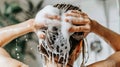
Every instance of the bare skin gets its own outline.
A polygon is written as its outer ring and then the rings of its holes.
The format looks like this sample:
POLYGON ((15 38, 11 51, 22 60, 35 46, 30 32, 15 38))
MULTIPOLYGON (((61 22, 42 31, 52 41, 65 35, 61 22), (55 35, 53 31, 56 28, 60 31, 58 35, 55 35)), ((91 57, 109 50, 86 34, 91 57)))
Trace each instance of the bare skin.
POLYGON ((75 21, 71 23, 76 24, 80 24, 83 26, 79 26, 75 27, 75 26, 70 29, 70 32, 78 32, 76 31, 81 32, 86 32, 86 34, 90 32, 92 32, 102 37, 106 42, 110 44, 110 45, 116 52, 112 55, 106 59, 102 61, 97 62, 88 66, 89 67, 120 67, 120 57, 119 59, 120 53, 120 40, 119 42, 120 38, 120 35, 115 32, 112 31, 107 28, 106 28, 98 23, 97 21, 93 20, 89 20, 89 18, 86 14, 82 13, 81 14, 83 14, 84 17, 85 15, 85 19, 83 21, 79 20, 79 19, 78 13, 79 14, 81 13, 79 11, 72 11, 74 12, 68 15, 71 16, 76 16, 77 19, 78 17, 78 21, 76 18, 76 20, 72 19, 68 19, 71 20, 75 21))
MULTIPOLYGON (((120 54, 119 49, 120 51, 120 45, 119 45, 120 43, 119 38, 120 40, 120 35, 104 27, 97 22, 98 21, 90 20, 89 17, 84 13, 82 13, 78 11, 73 11, 69 14, 66 14, 66 18, 68 16, 73 16, 77 18, 71 19, 66 19, 67 22, 72 20, 72 23, 75 24, 80 24, 80 26, 75 26, 71 27, 69 31, 72 32, 85 32, 85 36, 90 32, 94 32, 96 34, 100 36, 107 42, 111 45, 116 52, 112 55, 106 59, 102 61, 98 62, 95 63, 88 66, 89 67, 120 67, 120 57, 119 59, 120 54), (83 18, 84 19, 80 19, 81 15, 83 18)), ((22 35, 26 34, 30 32, 34 32, 37 28, 40 28, 44 26, 44 24, 35 24, 34 19, 31 19, 29 20, 19 24, 10 26, 3 28, 0 29, 0 37, 3 37, 1 38, 0 39, 0 45, 1 47, 3 46, 12 40, 22 35), (19 29, 19 31, 15 31, 17 30, 19 29)), ((27 65, 23 64, 23 63, 16 60, 12 59, 9 55, 3 48, 0 48, 0 58, 3 60, 0 60, 0 67, 28 67, 27 65), (6 61, 8 62, 5 62, 6 61)), ((47 16, 50 20, 51 18, 54 19, 60 19, 59 16, 51 16, 47 15, 47 16)), ((45 35, 40 35, 40 38, 44 38, 45 35)))
MULTIPOLYGON (((29 19, 31 20, 28 20, 19 24, 8 26, 0 29, 0 38, 1 36, 0 41, 0 60, 1 58, 0 63, 0 67, 29 67, 29 66, 21 62, 11 58, 9 54, 8 55, 7 51, 5 51, 2 47, 4 46, 11 41, 16 38, 25 34, 29 33, 30 32, 34 32, 35 30, 44 26, 44 24, 36 24, 34 21, 34 19, 29 19)), ((44 16, 48 18, 52 19, 50 18, 55 19, 53 18, 58 19, 59 19, 59 17, 55 15, 56 16, 50 16, 52 15, 47 16, 48 15, 44 16)), ((43 37, 43 35, 40 35, 40 37, 43 37)))
POLYGON ((119 42, 120 36, 120 35, 112 31, 107 28, 106 28, 98 23, 97 21, 90 19, 87 15, 87 14, 77 11, 72 10, 74 11, 70 12, 72 13, 66 14, 66 18, 68 16, 72 16, 77 18, 70 19, 66 19, 66 22, 70 22, 70 21, 74 24, 78 24, 81 26, 72 26, 69 31, 70 32, 85 32, 84 36, 87 36, 88 33, 92 32, 102 37, 106 42, 110 44, 110 45, 116 52, 112 55, 106 59, 92 64, 87 66, 90 67, 120 67, 119 62, 120 64, 120 57, 119 59, 120 54, 119 49, 120 51, 120 44, 119 46, 120 40, 119 42), (83 17, 83 19, 80 19, 80 17, 83 17))
MULTIPOLYGON (((86 34, 90 32, 92 32, 102 37, 106 42, 110 44, 115 51, 119 51, 120 49, 120 44, 119 46, 120 42, 119 39, 120 41, 120 35, 115 32, 112 31, 105 27, 101 25, 96 21, 94 20, 90 20, 88 16, 84 13, 77 11, 72 11, 71 16, 76 16, 76 19, 68 19, 73 21, 72 23, 75 24, 79 24, 82 26, 75 26, 71 27, 70 32, 85 32, 86 34), (85 20, 80 20, 79 17, 81 17, 76 15, 80 14, 84 19, 85 20)), ((66 19, 67 22, 69 20, 67 19, 66 19)))

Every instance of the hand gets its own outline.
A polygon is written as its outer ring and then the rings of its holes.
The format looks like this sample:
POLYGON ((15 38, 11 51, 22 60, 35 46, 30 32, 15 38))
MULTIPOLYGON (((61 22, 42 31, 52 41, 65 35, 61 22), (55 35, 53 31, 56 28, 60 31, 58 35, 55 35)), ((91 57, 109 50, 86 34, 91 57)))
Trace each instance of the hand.
POLYGON ((76 10, 71 10, 71 11, 67 13, 68 12, 65 13, 66 17, 65 21, 68 22, 72 23, 73 25, 69 30, 69 32, 84 32, 85 33, 84 36, 86 36, 91 30, 91 22, 87 14, 84 13, 76 10), (71 16, 73 18, 67 18, 71 16))
MULTIPOLYGON (((40 16, 42 20, 38 20, 38 19, 36 20, 41 22, 36 23, 35 21, 35 29, 38 30, 41 28, 48 26, 46 25, 59 25, 61 23, 59 22, 60 20, 60 16, 51 14, 44 13, 43 16, 40 16), (58 23, 59 23, 59 24, 58 24, 58 23)), ((39 31, 37 31, 37 35, 40 39, 44 39, 45 38, 45 34, 43 32, 39 31)))
MULTIPOLYGON (((35 23, 35 27, 36 29, 39 29, 46 26, 46 25, 53 24, 48 22, 57 21, 58 22, 57 20, 60 20, 60 16, 56 15, 47 14, 48 13, 44 14, 44 16, 38 17, 43 20, 36 20, 40 22, 36 23, 36 21, 34 22, 35 23), (42 17, 42 18, 41 18, 42 17)), ((54 24, 54 23, 53 23, 54 24)))
MULTIPOLYGON (((38 27, 44 27, 50 25, 54 25, 58 24, 57 21, 58 23, 60 19, 59 14, 59 9, 57 9, 54 7, 50 5, 49 5, 45 7, 36 14, 35 19, 36 27, 40 28, 38 27)), ((60 23, 59 22, 59 24, 60 24, 60 23)))

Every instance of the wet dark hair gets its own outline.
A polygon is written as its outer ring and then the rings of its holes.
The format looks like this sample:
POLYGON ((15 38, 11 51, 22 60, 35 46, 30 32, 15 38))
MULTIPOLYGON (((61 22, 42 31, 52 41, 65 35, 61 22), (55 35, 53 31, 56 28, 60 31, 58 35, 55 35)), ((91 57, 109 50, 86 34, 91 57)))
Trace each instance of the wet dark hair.
POLYGON ((81 12, 82 11, 79 7, 71 5, 72 4, 55 4, 54 7, 57 7, 59 9, 64 9, 65 11, 72 10, 77 10, 81 12))

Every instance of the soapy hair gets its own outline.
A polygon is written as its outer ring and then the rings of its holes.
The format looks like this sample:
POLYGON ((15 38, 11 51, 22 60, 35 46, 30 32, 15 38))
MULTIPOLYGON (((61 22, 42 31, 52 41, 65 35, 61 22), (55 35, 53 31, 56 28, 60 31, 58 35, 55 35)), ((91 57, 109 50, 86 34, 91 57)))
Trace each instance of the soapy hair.
MULTIPOLYGON (((82 60, 83 58, 81 65, 81 67, 83 67, 86 62, 87 62, 88 58, 88 56, 86 60, 85 56, 86 58, 85 54, 86 48, 87 48, 84 42, 86 41, 87 42, 86 40, 82 39, 81 39, 77 41, 76 40, 72 38, 72 36, 69 38, 73 41, 69 41, 72 42, 72 45, 75 45, 71 47, 70 53, 71 55, 73 51, 79 43, 79 42, 83 42, 82 45, 82 49, 81 47, 82 51, 82 60), (74 43, 73 44, 73 42, 74 42, 74 43)), ((83 11, 79 8, 79 7, 71 5, 72 4, 55 4, 54 7, 56 7, 56 8, 64 10, 64 12, 67 12, 69 10, 77 10, 81 12, 83 11)), ((82 32, 76 32, 73 34, 77 34, 79 36, 83 36, 84 33, 82 32)), ((77 56, 76 60, 78 58, 77 56)), ((68 65, 70 65, 69 62, 68 65)), ((71 66, 72 66, 72 65, 71 64, 71 66)))
MULTIPOLYGON (((85 34, 82 32, 75 32, 71 35, 70 36, 69 40, 70 44, 70 48, 69 55, 71 56, 69 56, 67 65, 71 66, 72 67, 73 67, 73 64, 77 58, 78 58, 81 53, 82 55, 82 61, 81 66, 84 66, 86 56, 85 55, 86 50, 85 52, 86 48, 86 47, 83 36, 85 34), (82 53, 81 51, 82 49, 82 53)), ((81 12, 82 12, 80 8, 76 6, 74 6, 70 4, 56 4, 52 6, 61 10, 60 11, 61 13, 65 12, 64 13, 70 10, 77 10, 81 12)), ((47 52, 46 50, 47 49, 41 46, 41 48, 39 47, 37 48, 42 50, 38 50, 43 52, 41 53, 43 53, 47 56, 45 57, 50 57, 48 56, 52 55, 52 53, 51 52, 47 52), (47 54, 50 53, 50 55, 47 54)), ((58 61, 58 56, 53 54, 53 57, 54 55, 55 60, 54 58, 55 61, 56 62, 61 64, 65 64, 61 62, 65 61, 63 60, 65 59, 60 59, 60 61, 58 61)), ((51 47, 50 44, 49 46, 51 47)), ((67 61, 66 59, 65 62, 67 61)))

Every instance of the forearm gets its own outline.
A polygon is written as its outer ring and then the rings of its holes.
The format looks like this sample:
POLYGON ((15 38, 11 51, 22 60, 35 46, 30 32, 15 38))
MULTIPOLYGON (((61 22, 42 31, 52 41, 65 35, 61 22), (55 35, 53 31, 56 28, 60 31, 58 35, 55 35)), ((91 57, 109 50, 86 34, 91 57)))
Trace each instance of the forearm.
POLYGON ((27 21, 26 21, 19 24, 14 25, 3 28, 0 29, 0 46, 3 46, 12 40, 20 36, 33 31, 33 20, 32 19, 27 21))
POLYGON ((120 35, 112 31, 107 28, 104 27, 95 21, 93 21, 92 26, 91 30, 92 29, 91 31, 100 36, 104 39, 107 41, 105 42, 108 42, 113 48, 114 49, 117 51, 119 51, 120 49, 120 35))

